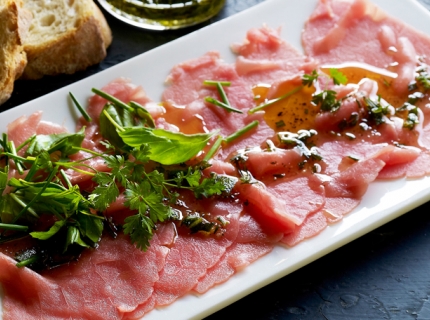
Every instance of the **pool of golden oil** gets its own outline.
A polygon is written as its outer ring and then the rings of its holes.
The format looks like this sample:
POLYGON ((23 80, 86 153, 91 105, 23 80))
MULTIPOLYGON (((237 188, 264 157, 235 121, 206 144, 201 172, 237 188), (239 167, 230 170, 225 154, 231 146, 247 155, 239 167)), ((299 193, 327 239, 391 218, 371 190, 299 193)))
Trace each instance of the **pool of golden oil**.
POLYGON ((143 27, 147 26, 148 29, 176 29, 197 24, 206 20, 216 15, 224 5, 225 0, 104 0, 111 5, 114 12, 123 16, 128 19, 132 19, 136 21, 136 25, 143 27))
MULTIPOLYGON (((315 116, 319 113, 319 108, 312 104, 312 96, 315 92, 315 88, 306 86, 298 92, 269 106, 265 110, 265 121, 276 131, 285 131, 296 132, 302 129, 308 130, 313 129, 315 116)), ((408 93, 400 95, 393 89, 392 82, 398 75, 385 69, 378 68, 362 63, 346 63, 337 65, 326 65, 321 67, 322 72, 329 74, 330 68, 334 68, 343 73, 347 78, 349 83, 357 84, 364 78, 368 78, 378 82, 378 94, 389 103, 396 108, 402 106, 408 99, 408 93)), ((253 87, 253 93, 256 98, 256 106, 264 102, 270 89, 270 85, 266 84, 259 84, 253 87)), ((291 81, 287 81, 278 86, 277 91, 271 94, 271 99, 281 96, 297 88, 297 83, 291 81)))
POLYGON ((397 74, 384 69, 375 67, 367 64, 350 62, 348 63, 333 65, 325 65, 321 67, 321 71, 329 74, 329 69, 334 68, 343 73, 347 78, 349 83, 357 84, 364 78, 368 78, 377 82, 378 84, 378 94, 385 100, 394 107, 397 108, 403 105, 408 99, 408 93, 401 95, 393 89, 392 83, 397 76, 397 74))
MULTIPOLYGON (((296 132, 299 130, 304 129, 308 130, 313 129, 314 119, 318 112, 319 111, 317 107, 311 104, 312 96, 316 89, 312 87, 305 87, 289 97, 276 102, 265 109, 265 119, 269 126, 273 128, 276 131, 285 131, 296 132)), ((297 88, 297 82, 287 82, 286 81, 278 86, 276 92, 271 94, 271 98, 276 98, 297 88)), ((254 86, 253 90, 254 96, 260 97, 256 101, 257 105, 261 103, 266 99, 270 86, 263 84, 254 86)))

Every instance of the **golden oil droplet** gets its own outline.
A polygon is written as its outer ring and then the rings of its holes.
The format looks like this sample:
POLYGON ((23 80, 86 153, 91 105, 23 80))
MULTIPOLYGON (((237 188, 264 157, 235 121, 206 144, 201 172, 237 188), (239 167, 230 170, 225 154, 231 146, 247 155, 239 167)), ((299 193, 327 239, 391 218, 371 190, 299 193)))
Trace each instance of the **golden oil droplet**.
POLYGON ((271 85, 269 84, 261 83, 254 86, 253 86, 252 90, 254 95, 254 99, 257 106, 258 105, 262 103, 266 100, 268 92, 270 91, 271 85))
MULTIPOLYGON (((309 87, 305 86, 300 90, 289 97, 278 101, 265 109, 265 121, 276 131, 285 131, 296 132, 302 129, 309 130, 313 128, 315 116, 318 114, 319 109, 311 103, 312 95, 315 91, 315 87, 309 87)), ((281 96, 297 88, 299 84, 295 81, 286 81, 283 83, 279 84, 275 92, 271 93, 270 100, 281 96)))

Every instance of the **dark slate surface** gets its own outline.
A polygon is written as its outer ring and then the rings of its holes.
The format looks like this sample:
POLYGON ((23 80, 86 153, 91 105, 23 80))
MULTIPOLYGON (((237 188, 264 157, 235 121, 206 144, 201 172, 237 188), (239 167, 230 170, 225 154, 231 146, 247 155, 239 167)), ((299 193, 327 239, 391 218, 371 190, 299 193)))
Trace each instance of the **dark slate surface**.
MULTIPOLYGON (((426 203, 418 208, 287 276, 255 292, 235 303, 210 316, 205 320, 229 319, 233 317, 239 319, 330 319, 415 319, 419 320, 430 319, 430 203, 426 203)), ((142 31, 119 22, 107 15, 108 21, 113 31, 114 41, 108 52, 108 57, 99 65, 74 75, 43 79, 33 82, 17 81, 15 91, 12 97, 7 103, 0 107, 0 111, 11 108, 98 72, 118 63, 196 30, 203 26, 237 13, 264 0, 227 0, 227 4, 220 14, 205 24, 177 31, 157 32, 142 31)), ((423 4, 430 10, 430 0, 418 0, 423 4)))

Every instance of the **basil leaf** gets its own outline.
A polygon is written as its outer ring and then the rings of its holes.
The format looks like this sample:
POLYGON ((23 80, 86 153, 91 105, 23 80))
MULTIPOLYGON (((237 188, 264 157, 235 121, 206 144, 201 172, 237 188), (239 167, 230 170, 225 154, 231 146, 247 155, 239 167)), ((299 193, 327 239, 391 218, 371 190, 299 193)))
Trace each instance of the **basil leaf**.
POLYGON ((49 153, 59 151, 65 156, 76 153, 78 151, 72 148, 75 147, 80 147, 85 136, 83 127, 79 132, 75 133, 65 133, 45 135, 38 135, 32 140, 27 149, 26 154, 31 156, 35 156, 45 151, 49 153))
POLYGON ((147 144, 150 148, 149 158, 164 165, 178 164, 187 161, 196 155, 206 146, 208 142, 215 133, 186 135, 182 133, 176 133, 160 129, 153 129, 142 127, 123 128, 125 130, 117 133, 127 145, 131 147, 139 147, 143 144, 147 144))
POLYGON ((145 124, 150 127, 153 128, 155 128, 155 122, 150 113, 142 106, 136 102, 132 101, 130 102, 130 106, 134 108, 134 111, 135 113, 141 121, 142 125, 145 124))
POLYGON ((133 121, 132 116, 129 111, 111 104, 106 104, 103 110, 100 114, 99 120, 100 126, 100 131, 103 137, 109 141, 113 145, 119 149, 124 150, 126 147, 124 143, 117 133, 117 129, 108 117, 108 116, 118 125, 122 127, 127 126, 133 126, 133 121), (107 117, 105 113, 109 114, 107 117))

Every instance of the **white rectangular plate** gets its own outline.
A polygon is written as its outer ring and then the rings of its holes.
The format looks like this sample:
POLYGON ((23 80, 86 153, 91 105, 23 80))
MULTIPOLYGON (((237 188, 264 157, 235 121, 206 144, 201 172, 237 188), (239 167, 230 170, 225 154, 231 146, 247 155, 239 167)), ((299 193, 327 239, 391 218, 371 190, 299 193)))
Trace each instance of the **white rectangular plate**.
MULTIPOLYGON (((52 93, 7 111, 0 114, 0 132, 4 132, 8 123, 22 115, 28 115, 38 110, 44 110, 43 119, 63 124, 73 131, 78 115, 68 98, 68 92, 72 91, 80 101, 85 101, 91 94, 91 87, 100 88, 118 77, 126 77, 131 79, 133 83, 142 85, 153 100, 158 101, 164 88, 164 81, 170 70, 174 65, 188 59, 199 57, 208 51, 217 50, 226 61, 233 62, 234 57, 230 50, 230 45, 243 40, 248 29, 266 24, 272 28, 282 27, 282 35, 290 43, 300 49, 300 37, 304 22, 316 6, 317 0, 268 0, 245 11, 176 40, 52 93)), ((337 224, 330 226, 315 238, 306 241, 293 248, 276 247, 274 251, 237 274, 224 284, 217 286, 202 296, 188 295, 165 308, 150 312, 144 319, 148 320, 163 319, 201 319, 256 290, 290 273, 420 205, 430 200, 430 177, 414 180, 403 179, 392 182, 377 182, 372 184, 359 207, 337 224)), ((394 6, 392 0, 372 0, 390 14, 430 35, 430 13, 414 0, 396 1, 394 6)))

